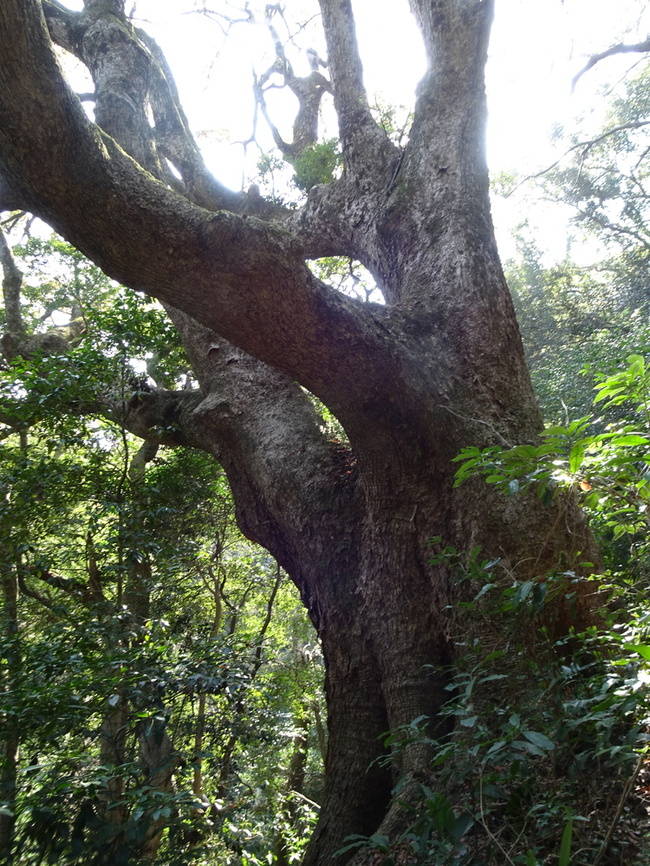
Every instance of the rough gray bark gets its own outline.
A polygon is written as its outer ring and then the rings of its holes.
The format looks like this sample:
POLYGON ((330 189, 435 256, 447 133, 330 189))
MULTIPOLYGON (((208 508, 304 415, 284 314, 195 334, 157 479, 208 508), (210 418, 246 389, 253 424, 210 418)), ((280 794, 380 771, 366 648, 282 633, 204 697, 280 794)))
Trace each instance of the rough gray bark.
POLYGON ((173 427, 166 443, 204 448, 222 463, 230 479, 242 531, 271 551, 295 582, 321 639, 326 665, 329 739, 324 803, 305 863, 327 865, 347 834, 397 831, 407 818, 390 787, 428 773, 427 751, 416 745, 403 750, 389 771, 374 762, 381 752, 380 733, 426 714, 434 730, 459 624, 449 611, 454 599, 449 565, 429 563, 434 535, 464 551, 478 545, 522 578, 543 572, 563 555, 589 551, 591 542, 578 513, 546 509, 537 501, 504 500, 477 485, 453 489, 453 458, 463 446, 535 441, 541 423, 530 386, 514 312, 500 266, 492 229, 483 139, 486 108, 483 75, 494 0, 411 0, 427 49, 429 68, 420 86, 408 145, 399 151, 372 118, 365 93, 350 0, 320 0, 344 165, 341 178, 312 190, 303 208, 290 212, 264 202, 256 192, 233 194, 207 176, 166 69, 150 40, 125 21, 121 0, 87 0, 83 13, 73 14, 51 1, 43 4, 52 37, 83 60, 95 75, 98 129, 62 80, 38 0, 4 0, 0 9, 0 206, 24 207, 41 216, 114 278, 163 300, 179 329, 201 386, 200 394, 153 391, 127 407, 126 423, 145 438, 152 426, 173 427), (363 304, 337 294, 313 276, 305 261, 324 255, 352 256, 371 270, 384 294, 386 305, 363 304), (349 448, 328 442, 303 387, 315 394, 339 418, 349 438, 349 448), (170 177, 163 160, 171 161, 182 180, 170 177), (150 106, 155 126, 142 125, 150 106), (138 70, 136 83, 123 70, 138 70))

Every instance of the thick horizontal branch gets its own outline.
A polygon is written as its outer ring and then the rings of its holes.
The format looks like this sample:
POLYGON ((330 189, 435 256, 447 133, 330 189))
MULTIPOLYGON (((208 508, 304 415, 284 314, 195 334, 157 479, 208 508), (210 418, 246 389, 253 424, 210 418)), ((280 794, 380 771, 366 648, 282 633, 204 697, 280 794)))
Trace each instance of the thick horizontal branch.
POLYGON ((383 322, 387 311, 377 311, 333 293, 312 276, 304 261, 304 252, 296 238, 278 226, 226 212, 212 213, 197 207, 147 174, 112 140, 93 125, 61 77, 36 0, 5 0, 0 10, 0 161, 2 170, 34 210, 117 281, 153 295, 192 316, 254 356, 291 375, 335 409, 353 401, 358 405, 368 393, 383 389, 388 365, 376 361, 389 344, 383 322))

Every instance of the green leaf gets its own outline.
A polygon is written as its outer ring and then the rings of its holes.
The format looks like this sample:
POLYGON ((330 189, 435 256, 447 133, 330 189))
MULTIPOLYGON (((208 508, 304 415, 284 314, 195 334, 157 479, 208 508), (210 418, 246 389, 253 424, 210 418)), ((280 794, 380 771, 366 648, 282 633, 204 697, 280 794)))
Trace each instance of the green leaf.
POLYGON ((476 601, 482 597, 485 594, 492 589, 498 585, 494 583, 487 583, 482 587, 473 600, 476 601))
POLYGON ((572 833, 573 819, 569 818, 565 826, 562 837, 560 848, 558 866, 569 866, 572 840, 572 833))
POLYGON ((515 740, 509 745, 514 749, 520 752, 525 752, 533 755, 537 757, 544 757, 546 753, 545 751, 534 744, 525 740, 515 740))
POLYGON ((650 444, 650 440, 645 437, 638 434, 623 434, 612 437, 609 444, 618 445, 630 445, 628 446, 646 445, 650 444))
POLYGON ((534 731, 523 731, 522 733, 525 738, 537 746, 546 751, 550 751, 554 749, 555 745, 551 739, 542 733, 534 731))
POLYGON ((506 740, 499 740, 490 747, 485 755, 486 759, 489 756, 494 755, 502 750, 506 745, 506 740))
POLYGON ((574 444, 571 449, 569 455, 569 471, 572 475, 576 473, 583 462, 585 455, 585 448, 583 442, 581 441, 574 444))
POLYGON ((624 644, 624 648, 635 652, 643 658, 650 661, 650 646, 646 645, 638 644, 624 644))
POLYGON ((513 597, 513 603, 518 604, 526 600, 535 587, 535 581, 527 581, 519 585, 513 597))

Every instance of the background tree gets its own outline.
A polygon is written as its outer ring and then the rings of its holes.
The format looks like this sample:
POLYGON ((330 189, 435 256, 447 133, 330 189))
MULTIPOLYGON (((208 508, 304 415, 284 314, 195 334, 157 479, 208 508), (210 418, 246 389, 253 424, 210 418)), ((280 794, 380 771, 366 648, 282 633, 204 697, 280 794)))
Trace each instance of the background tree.
MULTIPOLYGON (((380 734, 426 717, 431 737, 449 731, 451 717, 443 712, 456 644, 466 637, 455 564, 430 546, 434 537, 462 552, 478 546, 499 562, 509 580, 531 581, 560 564, 576 571, 593 555, 593 542, 570 495, 544 504, 532 494, 509 498, 477 481, 454 487, 454 458, 462 447, 535 443, 541 427, 512 306, 494 243, 484 151, 484 76, 493 0, 413 0, 412 7, 426 47, 428 68, 419 88, 408 140, 397 146, 369 109, 348 0, 320 0, 328 57, 328 89, 311 73, 321 95, 332 89, 343 169, 327 185, 315 184, 299 209, 263 200, 255 189, 235 194, 209 176, 189 129, 168 70, 152 39, 129 23, 120 0, 86 0, 83 12, 73 13, 57 2, 5 0, 0 11, 0 161, 3 207, 38 214, 114 279, 162 300, 179 333, 200 388, 139 388, 123 408, 122 421, 130 431, 158 445, 191 445, 217 458, 229 478, 241 530, 271 551, 296 584, 320 637, 325 661, 329 735, 321 816, 304 862, 328 864, 348 834, 376 832, 395 839, 421 806, 421 780, 430 776, 431 742, 415 739, 386 757, 380 734), (386 303, 367 305, 338 293, 313 274, 306 262, 335 254, 360 261, 374 277, 386 303), (83 61, 94 79, 94 122, 90 121, 62 76, 50 40, 83 61), (347 442, 330 442, 309 392, 341 423, 347 442)), ((585 584, 576 584, 571 606, 559 596, 548 621, 556 635, 590 620, 585 584)), ((18 358, 30 353, 24 334, 12 331, 9 350, 18 358)), ((293 83, 302 109, 314 93, 293 83)), ((294 138, 292 160, 301 160, 300 145, 294 138)))
POLYGON ((518 255, 505 265, 537 394, 548 420, 574 419, 590 412, 593 376, 607 373, 634 351, 645 352, 648 340, 648 236, 647 187, 648 66, 642 65, 608 99, 603 126, 558 137, 558 146, 567 146, 563 155, 553 167, 528 180, 529 194, 563 220, 568 209, 567 248, 555 264, 547 263, 555 256, 545 248, 545 241, 529 223, 519 227, 518 255))
POLYGON ((112 283, 66 243, 30 240, 7 269, 23 287, 20 310, 23 330, 41 347, 59 332, 51 320, 75 309, 82 323, 67 355, 18 357, 0 370, 0 414, 3 419, 1 465, 3 563, 2 696, 2 862, 38 863, 45 857, 60 863, 187 862, 206 849, 225 858, 234 847, 253 853, 276 842, 277 828, 261 825, 267 809, 282 811, 285 800, 295 807, 294 824, 286 822, 285 843, 294 852, 319 783, 317 721, 320 667, 309 626, 271 557, 254 552, 234 527, 232 502, 225 478, 202 452, 181 448, 161 456, 151 441, 139 442, 117 423, 126 390, 137 398, 147 383, 135 370, 147 360, 156 377, 184 383, 186 362, 160 307, 112 283), (301 730, 301 775, 289 780, 280 763, 292 760, 297 729, 301 730), (265 752, 273 753, 272 773, 265 752))

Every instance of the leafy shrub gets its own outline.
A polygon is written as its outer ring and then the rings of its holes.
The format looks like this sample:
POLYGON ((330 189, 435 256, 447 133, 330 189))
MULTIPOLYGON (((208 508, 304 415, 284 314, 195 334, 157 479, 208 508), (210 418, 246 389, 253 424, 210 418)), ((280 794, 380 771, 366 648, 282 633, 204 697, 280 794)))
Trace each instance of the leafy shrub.
POLYGON ((513 497, 532 490, 545 502, 562 495, 579 497, 602 544, 607 568, 597 579, 611 594, 601 627, 555 640, 544 630, 544 611, 549 601, 584 579, 569 571, 522 582, 500 574, 499 561, 483 561, 478 549, 463 555, 434 538, 437 559, 446 559, 470 593, 463 603, 470 618, 499 623, 492 646, 471 638, 451 671, 450 698, 443 711, 453 722, 451 734, 435 739, 428 733, 426 716, 387 734, 385 743, 394 751, 416 742, 429 747, 432 756, 430 781, 420 783, 419 802, 403 805, 413 811, 414 820, 394 845, 385 836, 351 837, 341 851, 372 849, 382 866, 407 864, 486 866, 490 864, 630 864, 637 853, 616 828, 627 804, 627 820, 634 822, 634 786, 648 746, 644 723, 650 708, 650 637, 648 625, 649 564, 647 506, 650 495, 650 370, 641 356, 633 355, 624 369, 598 383, 595 405, 615 414, 612 422, 591 416, 545 430, 540 443, 512 448, 465 449, 458 458, 457 484, 478 474, 513 497), (535 639, 531 640, 531 624, 536 625, 535 639))

